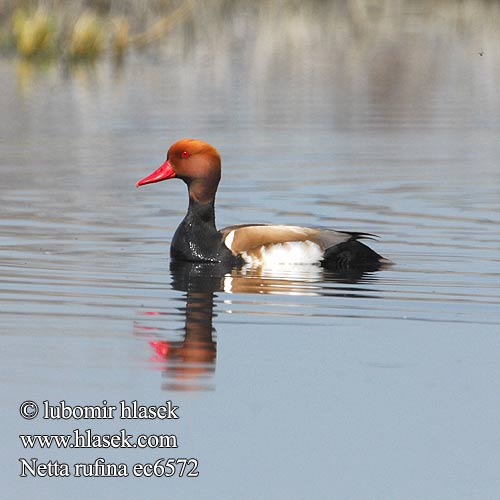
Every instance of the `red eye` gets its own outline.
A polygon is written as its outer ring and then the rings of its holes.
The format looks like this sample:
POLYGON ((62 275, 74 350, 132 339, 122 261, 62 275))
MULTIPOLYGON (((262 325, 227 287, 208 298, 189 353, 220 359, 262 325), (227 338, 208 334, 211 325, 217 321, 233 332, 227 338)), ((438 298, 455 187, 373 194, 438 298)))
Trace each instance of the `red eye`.
POLYGON ((189 157, 189 153, 187 151, 183 151, 181 155, 183 159, 184 158, 188 158, 189 157))

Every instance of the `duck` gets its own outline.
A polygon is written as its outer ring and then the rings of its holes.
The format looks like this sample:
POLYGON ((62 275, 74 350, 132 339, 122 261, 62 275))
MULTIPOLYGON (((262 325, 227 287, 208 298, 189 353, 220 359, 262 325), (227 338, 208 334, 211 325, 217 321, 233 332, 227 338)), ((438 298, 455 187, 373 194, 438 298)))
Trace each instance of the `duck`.
POLYGON ((163 164, 150 174, 137 182, 136 187, 172 179, 180 179, 187 185, 189 200, 187 213, 177 229, 171 242, 170 253, 172 261, 209 263, 233 267, 245 266, 271 268, 276 265, 291 264, 313 264, 335 270, 347 270, 352 269, 375 270, 391 262, 358 240, 376 237, 371 233, 349 232, 322 228, 263 223, 234 225, 218 230, 215 223, 215 197, 221 177, 221 156, 215 147, 201 140, 184 138, 171 145, 163 164))

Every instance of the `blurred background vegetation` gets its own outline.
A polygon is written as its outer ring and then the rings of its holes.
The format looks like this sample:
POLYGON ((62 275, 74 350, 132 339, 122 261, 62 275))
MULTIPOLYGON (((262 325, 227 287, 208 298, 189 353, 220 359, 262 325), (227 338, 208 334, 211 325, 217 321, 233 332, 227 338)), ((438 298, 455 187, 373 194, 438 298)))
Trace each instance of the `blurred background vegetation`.
POLYGON ((14 55, 31 60, 90 61, 103 57, 111 57, 121 60, 129 53, 144 50, 163 51, 182 51, 197 43, 218 45, 222 42, 228 44, 253 41, 256 49, 264 49, 277 45, 299 51, 316 46, 325 49, 354 42, 358 46, 368 46, 375 40, 397 41, 411 38, 414 33, 428 32, 440 37, 459 32, 462 39, 468 39, 482 56, 486 42, 500 51, 500 2, 481 0, 259 0, 252 1, 238 0, 138 0, 0 0, 0 48, 4 55, 14 55))

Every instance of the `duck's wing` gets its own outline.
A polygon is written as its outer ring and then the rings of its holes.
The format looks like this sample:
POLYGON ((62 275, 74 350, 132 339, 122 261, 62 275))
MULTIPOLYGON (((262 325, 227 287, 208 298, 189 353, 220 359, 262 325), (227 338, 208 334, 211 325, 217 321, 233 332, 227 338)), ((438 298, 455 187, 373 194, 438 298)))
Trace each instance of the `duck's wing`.
POLYGON ((297 226, 257 224, 245 224, 226 227, 220 231, 224 242, 234 255, 238 255, 244 252, 249 252, 254 249, 273 245, 294 242, 310 242, 317 245, 323 251, 339 244, 358 239, 358 238, 372 236, 359 233, 351 233, 325 229, 321 229, 297 226))

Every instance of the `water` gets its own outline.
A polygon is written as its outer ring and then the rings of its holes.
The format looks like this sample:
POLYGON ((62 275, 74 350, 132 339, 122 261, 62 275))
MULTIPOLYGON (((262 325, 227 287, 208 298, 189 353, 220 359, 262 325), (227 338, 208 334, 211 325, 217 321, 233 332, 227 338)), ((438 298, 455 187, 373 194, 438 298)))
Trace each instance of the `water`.
POLYGON ((1 319, 5 487, 10 498, 59 498, 62 491, 76 499, 98 494, 105 485, 107 498, 171 497, 182 498, 392 498, 421 499, 498 498, 500 453, 498 387, 500 334, 500 208, 500 101, 497 90, 499 56, 492 42, 481 45, 484 55, 457 31, 447 40, 419 32, 397 48, 387 42, 329 52, 326 46, 313 58, 291 54, 283 47, 263 61, 259 46, 211 53, 200 44, 182 60, 173 56, 132 58, 121 70, 106 62, 65 73, 55 66, 42 68, 4 59, 0 62, 1 108, 1 319), (219 148, 223 158, 223 178, 217 198, 217 224, 275 222, 369 232, 382 237, 368 244, 396 264, 380 272, 340 277, 316 267, 289 267, 274 272, 236 271, 224 276, 202 267, 170 269, 168 244, 187 207, 185 187, 175 180, 135 190, 135 182, 160 165, 171 142, 185 136, 201 137, 219 148), (109 462, 151 462, 163 457, 197 457, 200 478, 19 479, 19 457, 89 463, 102 456, 109 462), (22 421, 18 409, 24 400, 60 402, 78 405, 135 400, 152 406, 171 400, 181 408, 179 421, 22 421), (171 450, 23 450, 18 433, 68 433, 77 428, 99 432, 174 433, 180 448, 171 450))

